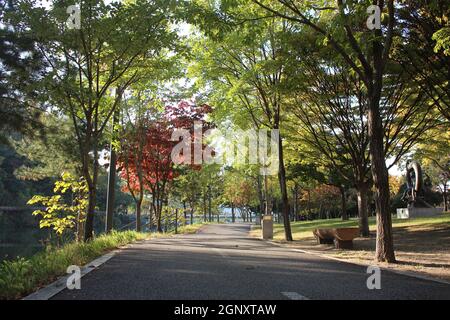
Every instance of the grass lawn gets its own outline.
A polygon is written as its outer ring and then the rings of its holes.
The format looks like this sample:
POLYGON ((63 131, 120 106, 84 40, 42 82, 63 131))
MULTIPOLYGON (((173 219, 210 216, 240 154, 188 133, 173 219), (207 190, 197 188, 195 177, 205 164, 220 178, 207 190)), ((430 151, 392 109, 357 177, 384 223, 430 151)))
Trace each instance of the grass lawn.
MULTIPOLYGON (((347 221, 342 221, 342 219, 317 220, 309 221, 291 222, 292 233, 294 240, 299 240, 313 237, 312 230, 319 228, 358 227, 358 220, 354 218, 347 221)), ((446 226, 450 228, 450 214, 444 214, 439 216, 427 218, 405 219, 393 219, 393 228, 402 227, 406 227, 404 228, 419 226, 427 227, 435 225, 436 226, 442 227, 446 226)), ((274 224, 274 240, 284 240, 284 228, 282 224, 274 224)), ((369 221, 370 231, 376 231, 376 222, 375 217, 370 217, 369 221)), ((256 225, 250 233, 254 236, 260 236, 260 227, 256 225)))
MULTIPOLYGON (((355 238, 354 243, 354 250, 343 250, 335 249, 333 245, 318 245, 312 233, 314 228, 326 228, 349 227, 358 225, 357 219, 352 219, 348 221, 343 221, 339 219, 296 222, 292 222, 293 237, 295 241, 288 243, 284 242, 284 230, 282 225, 278 224, 274 225, 274 240, 283 242, 288 246, 324 255, 338 258, 365 265, 371 265, 375 264, 401 271, 410 271, 450 281, 450 213, 446 213, 439 216, 427 218, 405 219, 393 219, 393 225, 394 245, 398 264, 375 263, 375 240, 376 236, 375 227, 375 218, 369 219, 371 234, 370 238, 355 238)), ((251 231, 251 235, 257 237, 261 236, 260 228, 256 227, 251 231)))
MULTIPOLYGON (((166 237, 174 235, 174 232, 162 233, 138 233, 134 231, 125 231, 119 232, 113 231, 111 234, 98 236, 90 242, 86 243, 69 243, 60 248, 53 248, 36 254, 29 258, 18 258, 14 260, 0 262, 0 300, 9 299, 17 299, 35 291, 39 288, 51 283, 59 277, 66 274, 66 270, 69 265, 75 265, 82 266, 107 252, 136 241, 154 238, 166 237)), ((184 226, 178 228, 178 234, 188 234, 195 233, 203 226, 202 222, 197 224, 184 226)))

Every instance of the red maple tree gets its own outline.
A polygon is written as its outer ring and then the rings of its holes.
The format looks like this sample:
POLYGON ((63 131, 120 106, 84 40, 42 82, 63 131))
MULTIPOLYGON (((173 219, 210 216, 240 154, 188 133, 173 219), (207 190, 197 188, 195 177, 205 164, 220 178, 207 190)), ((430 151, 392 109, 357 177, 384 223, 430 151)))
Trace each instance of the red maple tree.
MULTIPOLYGON (((161 219, 161 214, 163 206, 167 201, 168 190, 171 182, 175 177, 177 173, 176 167, 171 158, 172 149, 179 142, 170 140, 175 129, 184 129, 194 133, 194 123, 198 121, 205 124, 203 130, 210 128, 205 119, 205 115, 211 111, 211 107, 207 105, 197 106, 186 101, 182 101, 175 105, 168 105, 161 114, 145 118, 140 125, 141 129, 134 132, 125 133, 122 138, 129 136, 129 139, 123 139, 123 144, 118 155, 118 168, 121 176, 127 183, 125 190, 131 193, 136 202, 136 219, 140 222, 141 206, 144 193, 146 189, 152 196, 152 210, 158 232, 162 232, 161 219)), ((196 170, 201 166, 195 165, 196 170)), ((193 140, 190 145, 193 149, 193 140)))

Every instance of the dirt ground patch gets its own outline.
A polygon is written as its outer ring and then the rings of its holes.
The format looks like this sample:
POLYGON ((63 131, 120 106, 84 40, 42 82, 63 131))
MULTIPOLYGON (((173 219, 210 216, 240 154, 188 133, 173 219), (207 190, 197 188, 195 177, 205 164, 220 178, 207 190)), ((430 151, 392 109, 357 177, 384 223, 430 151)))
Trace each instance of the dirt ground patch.
POLYGON ((375 262, 375 233, 371 232, 370 238, 358 238, 354 240, 354 250, 342 250, 336 249, 331 245, 318 245, 313 236, 288 243, 281 241, 277 241, 288 246, 334 257, 347 260, 353 262, 369 265, 377 264, 383 267, 399 270, 414 272, 433 277, 445 280, 450 281, 450 228, 447 224, 437 225, 435 224, 425 225, 398 227, 394 227, 394 240, 397 260, 398 264, 379 263, 375 262))

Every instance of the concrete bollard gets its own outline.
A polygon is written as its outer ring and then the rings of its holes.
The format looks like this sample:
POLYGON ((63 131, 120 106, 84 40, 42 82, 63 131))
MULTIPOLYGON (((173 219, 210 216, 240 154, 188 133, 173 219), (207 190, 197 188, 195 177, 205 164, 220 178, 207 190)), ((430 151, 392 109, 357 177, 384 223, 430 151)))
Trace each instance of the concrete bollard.
POLYGON ((264 215, 262 221, 262 238, 265 239, 273 239, 273 216, 271 215, 264 215))

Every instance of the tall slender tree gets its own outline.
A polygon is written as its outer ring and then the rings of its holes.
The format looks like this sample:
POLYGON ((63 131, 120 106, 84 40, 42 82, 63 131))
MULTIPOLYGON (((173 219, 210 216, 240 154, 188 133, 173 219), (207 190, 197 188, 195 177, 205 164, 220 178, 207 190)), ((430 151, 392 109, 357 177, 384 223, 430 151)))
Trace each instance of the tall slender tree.
POLYGON ((20 0, 20 7, 23 14, 20 18, 26 22, 25 27, 35 37, 39 39, 38 48, 50 67, 44 84, 49 98, 49 104, 60 109, 71 118, 78 143, 83 175, 89 187, 89 201, 85 232, 85 240, 91 239, 93 235, 99 165, 98 159, 104 130, 121 99, 112 99, 109 93, 111 88, 115 88, 118 98, 137 79, 138 69, 145 66, 147 59, 160 55, 171 46, 176 36, 168 27, 170 22, 170 3, 161 1, 116 3, 107 4, 103 1, 84 0, 79 3, 81 14, 80 27, 70 30, 66 26, 67 15, 66 11, 71 1, 55 1, 51 8, 40 7, 35 0, 20 0))
POLYGON ((280 134, 278 138, 278 177, 282 200, 283 221, 286 241, 292 241, 292 236, 290 224, 290 213, 284 157, 283 128, 283 114, 284 104, 281 87, 286 76, 284 65, 280 59, 283 46, 280 36, 285 30, 286 25, 277 20, 262 20, 254 23, 238 26, 232 31, 225 33, 219 41, 207 41, 208 52, 203 50, 205 43, 197 45, 199 72, 206 82, 213 85, 217 95, 233 97, 222 101, 219 105, 227 111, 226 103, 238 109, 240 113, 245 112, 256 128, 279 130, 280 134))
POLYGON ((388 0, 366 1, 366 7, 360 3, 338 0, 333 4, 321 1, 313 5, 309 2, 298 2, 290 0, 280 0, 276 2, 259 0, 251 0, 272 14, 297 24, 311 28, 315 32, 323 37, 323 42, 337 52, 343 60, 358 76, 363 83, 367 91, 368 107, 367 113, 371 163, 373 181, 375 188, 375 200, 377 215, 377 227, 376 256, 378 261, 396 262, 392 232, 392 218, 390 212, 390 202, 388 176, 388 171, 385 160, 384 141, 385 128, 383 126, 380 109, 386 69, 390 55, 395 32, 396 19, 394 1, 388 0), (385 24, 369 29, 361 29, 369 18, 367 10, 370 5, 375 5, 375 14, 387 11, 385 24), (334 19, 329 14, 333 13, 334 19))

